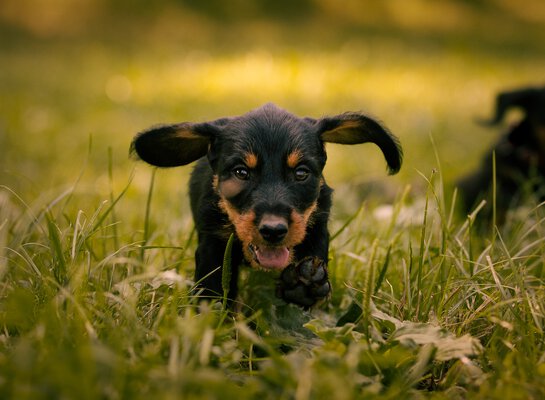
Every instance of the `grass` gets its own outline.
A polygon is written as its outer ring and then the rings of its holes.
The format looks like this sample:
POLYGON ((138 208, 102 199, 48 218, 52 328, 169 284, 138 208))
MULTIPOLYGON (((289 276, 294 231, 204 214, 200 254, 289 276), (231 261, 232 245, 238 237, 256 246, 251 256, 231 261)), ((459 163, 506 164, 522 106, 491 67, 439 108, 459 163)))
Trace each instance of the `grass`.
POLYGON ((545 208, 531 203, 510 212, 505 226, 480 230, 478 209, 467 218, 458 214, 453 180, 476 165, 495 135, 472 123, 472 118, 489 114, 496 90, 541 81, 545 52, 539 0, 522 9, 513 1, 425 3, 415 0, 412 9, 369 3, 363 14, 357 1, 348 1, 343 9, 326 0, 308 17, 285 21, 259 16, 244 24, 228 9, 214 3, 225 15, 205 15, 196 4, 191 10, 162 6, 120 20, 126 9, 87 24, 102 11, 83 1, 89 12, 74 13, 66 24, 57 23, 60 14, 34 15, 32 9, 16 14, 16 1, 6 0, 10 7, 0 11, 0 321, 0 397, 18 399, 61 398, 237 398, 305 399, 398 398, 543 398, 545 394, 544 286, 545 208), (126 157, 133 133, 158 122, 210 119, 243 112, 271 100, 299 115, 315 116, 362 109, 381 118, 401 138, 407 159, 399 176, 386 178, 382 158, 370 147, 329 146, 326 178, 336 189, 331 223, 330 271, 333 293, 329 302, 309 313, 274 297, 274 280, 268 274, 243 270, 240 313, 226 311, 221 302, 200 307, 192 294, 195 239, 186 193, 188 169, 153 170, 126 157))
POLYGON ((169 243, 148 229, 157 211, 151 199, 146 217, 136 225, 122 223, 127 209, 135 208, 125 190, 96 201, 97 207, 67 215, 70 204, 80 202, 77 187, 41 204, 28 203, 5 185, 0 191, 2 231, 0 322, 1 326, 0 389, 3 398, 168 398, 180 396, 184 398, 352 398, 361 396, 373 398, 415 397, 450 398, 539 398, 545 394, 542 382, 545 374, 543 255, 545 251, 543 206, 513 214, 507 227, 484 238, 472 231, 472 221, 453 221, 441 191, 440 175, 434 174, 423 206, 411 200, 409 190, 381 213, 367 204, 345 221, 333 221, 330 271, 334 293, 329 303, 308 313, 274 298, 274 280, 266 273, 244 274, 241 312, 232 314, 219 303, 199 307, 191 293, 193 234, 187 229, 177 243, 169 243))

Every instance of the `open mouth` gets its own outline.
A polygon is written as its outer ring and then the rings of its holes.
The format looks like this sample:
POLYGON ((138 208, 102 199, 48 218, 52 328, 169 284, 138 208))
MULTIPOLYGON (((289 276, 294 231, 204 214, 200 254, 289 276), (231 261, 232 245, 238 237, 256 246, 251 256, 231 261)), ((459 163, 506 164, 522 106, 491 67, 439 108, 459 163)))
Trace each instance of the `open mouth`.
POLYGON ((266 269, 276 270, 280 270, 285 268, 289 264, 290 256, 290 250, 286 247, 280 247, 258 246, 251 244, 250 243, 249 247, 254 256, 255 261, 262 267, 266 269))

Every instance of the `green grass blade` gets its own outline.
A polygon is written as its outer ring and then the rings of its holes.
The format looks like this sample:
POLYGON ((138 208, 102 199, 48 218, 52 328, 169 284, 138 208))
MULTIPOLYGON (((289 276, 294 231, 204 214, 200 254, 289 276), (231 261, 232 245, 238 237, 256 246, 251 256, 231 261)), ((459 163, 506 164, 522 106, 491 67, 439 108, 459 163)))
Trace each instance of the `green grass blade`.
MULTIPOLYGON (((142 246, 145 246, 148 242, 149 238, 150 225, 151 209, 151 205, 153 192, 155 181, 155 177, 157 169, 154 168, 152 171, 150 182, 146 204, 145 216, 144 223, 144 229, 142 246)), ((142 264, 144 261, 145 249, 142 247, 141 250, 140 257, 142 264)))
POLYGON ((385 260, 380 270, 379 275, 377 279, 373 293, 376 294, 379 290, 383 282, 387 272, 390 261, 390 256, 392 247, 390 246, 389 246, 386 253, 385 260))
MULTIPOLYGON (((113 168, 113 161, 112 148, 108 146, 108 173, 110 188, 110 200, 111 204, 114 204, 114 191, 113 168)), ((115 249, 119 248, 119 236, 117 226, 117 219, 115 211, 115 208, 112 208, 111 215, 113 234, 114 247, 115 249)))
POLYGON ((330 242, 334 241, 339 235, 347 229, 350 225, 360 214, 365 207, 365 203, 364 203, 362 204, 361 204, 357 211, 346 220, 343 224, 335 233, 330 236, 330 242))
POLYGON ((64 286, 67 281, 67 267, 61 239, 58 229, 53 220, 51 215, 48 211, 45 215, 47 223, 52 253, 52 258, 56 261, 53 265, 53 273, 59 285, 64 286))
POLYGON ((89 235, 91 235, 102 227, 102 225, 105 220, 110 214, 113 209, 118 202, 122 199, 129 188, 133 178, 134 174, 132 174, 127 184, 121 192, 103 213, 97 219, 93 224, 91 229, 89 235))
POLYGON ((232 249, 235 237, 235 233, 231 233, 226 246, 224 254, 222 269, 222 281, 223 297, 222 302, 224 309, 227 307, 228 295, 230 290, 230 286, 232 277, 232 249))

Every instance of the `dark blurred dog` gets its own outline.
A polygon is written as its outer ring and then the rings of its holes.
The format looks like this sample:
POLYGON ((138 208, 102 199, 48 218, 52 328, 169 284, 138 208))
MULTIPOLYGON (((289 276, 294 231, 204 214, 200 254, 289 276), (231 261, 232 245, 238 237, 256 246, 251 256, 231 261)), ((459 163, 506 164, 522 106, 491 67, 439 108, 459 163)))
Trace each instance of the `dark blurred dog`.
POLYGON ((534 195, 542 202, 545 198, 545 87, 537 88, 531 87, 501 93, 497 96, 495 116, 489 121, 482 121, 486 124, 493 126, 500 123, 508 110, 515 108, 521 109, 524 114, 523 119, 511 127, 487 153, 479 169, 459 181, 457 185, 461 193, 465 211, 470 212, 482 199, 486 199, 488 203, 484 212, 486 216, 490 218, 493 180, 493 158, 495 154, 496 172, 496 196, 497 224, 503 223, 508 209, 518 204, 529 195, 534 195))
POLYGON ((289 302, 309 307, 328 296, 331 290, 327 271, 329 236, 327 228, 332 191, 321 174, 326 161, 325 142, 346 144, 375 143, 384 154, 390 173, 396 173, 401 165, 402 153, 397 139, 375 120, 358 113, 348 113, 320 119, 300 118, 270 103, 241 116, 200 123, 185 123, 155 127, 136 135, 131 147, 142 160, 159 167, 170 167, 184 165, 198 160, 190 180, 190 200, 199 242, 196 252, 196 279, 204 290, 204 297, 222 297, 222 265, 227 242, 231 234, 237 235, 232 250, 232 273, 228 295, 232 301, 237 293, 238 266, 244 260, 251 266, 271 271, 281 271, 278 292, 279 296, 289 302))

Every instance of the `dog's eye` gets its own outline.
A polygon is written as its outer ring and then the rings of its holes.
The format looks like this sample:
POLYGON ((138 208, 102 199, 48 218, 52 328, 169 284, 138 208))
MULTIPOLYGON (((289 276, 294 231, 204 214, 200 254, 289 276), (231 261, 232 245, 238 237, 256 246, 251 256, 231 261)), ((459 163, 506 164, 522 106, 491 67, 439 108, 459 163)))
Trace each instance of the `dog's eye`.
POLYGON ((307 167, 303 166, 300 166, 296 168, 294 172, 295 178, 298 181, 303 181, 307 179, 310 173, 310 171, 307 167))
POLYGON ((238 166, 233 169, 233 173, 235 177, 241 180, 248 180, 250 176, 250 172, 249 172, 248 168, 242 166, 238 166))

